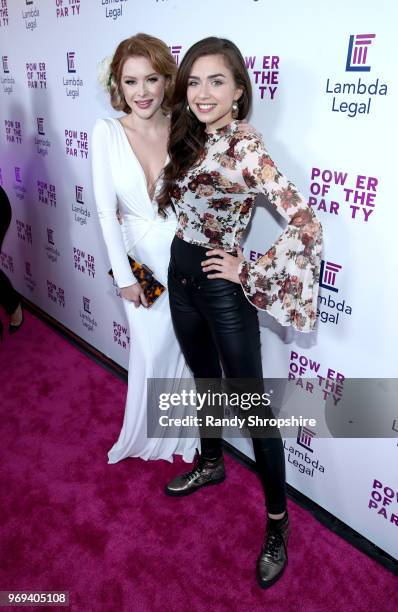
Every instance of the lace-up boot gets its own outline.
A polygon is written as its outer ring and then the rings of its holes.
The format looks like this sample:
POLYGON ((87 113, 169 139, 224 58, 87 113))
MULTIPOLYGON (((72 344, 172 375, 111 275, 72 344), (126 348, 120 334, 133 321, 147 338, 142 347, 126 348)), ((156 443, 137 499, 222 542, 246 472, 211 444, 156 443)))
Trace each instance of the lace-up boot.
POLYGON ((266 528, 264 541, 261 553, 257 560, 257 578, 259 585, 263 588, 267 588, 273 585, 282 575, 288 562, 287 547, 290 529, 287 511, 285 515, 281 520, 272 520, 268 518, 266 528))
POLYGON ((200 456, 196 457, 193 469, 189 472, 183 474, 173 479, 165 488, 165 493, 174 496, 179 496, 191 494, 201 487, 204 486, 221 483, 225 478, 224 458, 222 454, 221 457, 213 460, 204 458, 200 456))

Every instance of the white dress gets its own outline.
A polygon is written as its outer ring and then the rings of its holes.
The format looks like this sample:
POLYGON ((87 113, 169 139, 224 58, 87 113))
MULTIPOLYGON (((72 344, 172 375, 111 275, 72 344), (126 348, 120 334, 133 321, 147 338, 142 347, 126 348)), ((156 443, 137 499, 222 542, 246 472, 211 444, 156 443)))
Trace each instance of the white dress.
MULTIPOLYGON (((121 288, 136 282, 129 265, 127 255, 148 266, 161 283, 167 286, 167 272, 170 256, 170 246, 176 230, 176 217, 171 211, 166 221, 157 213, 157 204, 149 198, 145 174, 132 148, 122 125, 116 118, 97 119, 92 132, 92 170, 94 194, 101 226, 116 284, 121 288), (121 226, 116 214, 117 206, 124 220, 121 226)), ((191 379, 191 375, 181 351, 173 329, 167 291, 165 291, 148 310, 142 306, 136 308, 132 302, 122 299, 130 329, 130 349, 128 373, 128 388, 123 425, 118 439, 108 454, 108 463, 115 463, 127 457, 140 457, 144 459, 163 459, 173 462, 173 453, 182 455, 185 462, 192 462, 197 447, 200 451, 200 440, 195 429, 195 437, 164 437, 165 428, 157 429, 158 438, 147 437, 147 378, 169 379, 172 392, 184 388, 183 379, 191 379)))

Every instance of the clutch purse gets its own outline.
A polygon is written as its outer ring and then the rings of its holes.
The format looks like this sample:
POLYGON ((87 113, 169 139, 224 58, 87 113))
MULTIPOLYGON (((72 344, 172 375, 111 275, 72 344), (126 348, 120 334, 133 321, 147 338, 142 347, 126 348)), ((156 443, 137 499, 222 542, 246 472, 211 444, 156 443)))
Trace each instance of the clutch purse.
MULTIPOLYGON (((128 255, 128 258, 131 269, 135 277, 143 289, 146 300, 149 308, 159 298, 166 289, 166 287, 156 279, 151 270, 146 266, 136 261, 128 255)), ((112 268, 108 273, 112 278, 114 277, 112 268)))

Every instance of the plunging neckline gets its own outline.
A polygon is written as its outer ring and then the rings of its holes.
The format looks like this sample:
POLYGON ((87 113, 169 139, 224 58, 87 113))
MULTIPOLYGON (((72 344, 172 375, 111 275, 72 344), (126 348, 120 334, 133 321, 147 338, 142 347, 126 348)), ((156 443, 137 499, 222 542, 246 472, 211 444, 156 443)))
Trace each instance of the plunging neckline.
POLYGON ((153 199, 155 195, 157 183, 168 161, 169 157, 167 152, 166 158, 161 170, 158 175, 153 184, 153 196, 150 195, 148 188, 148 183, 143 166, 142 165, 130 142, 125 129, 121 121, 117 118, 112 118, 120 127, 125 139, 127 145, 136 162, 140 169, 145 186, 145 190, 147 194, 149 201, 153 204, 153 199))

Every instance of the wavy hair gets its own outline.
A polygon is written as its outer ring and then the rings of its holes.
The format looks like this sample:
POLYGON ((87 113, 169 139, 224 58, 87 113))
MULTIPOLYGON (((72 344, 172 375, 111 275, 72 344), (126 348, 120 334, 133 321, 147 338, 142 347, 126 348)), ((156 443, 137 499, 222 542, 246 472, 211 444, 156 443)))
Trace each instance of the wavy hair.
POLYGON ((191 111, 187 112, 187 88, 193 64, 198 58, 208 55, 222 55, 228 67, 232 72, 236 86, 244 91, 238 101, 238 119, 243 119, 248 115, 252 100, 252 90, 250 78, 242 54, 238 48, 231 40, 215 37, 208 37, 196 43, 186 52, 178 70, 172 101, 171 123, 168 150, 170 160, 163 171, 163 183, 162 188, 157 199, 159 212, 163 217, 166 213, 166 208, 171 205, 171 196, 175 182, 187 172, 203 153, 206 139, 205 124, 199 121, 191 111))
POLYGON ((128 114, 132 111, 125 100, 121 86, 121 77, 124 63, 129 58, 133 56, 138 56, 147 58, 150 62, 157 73, 169 79, 165 89, 164 99, 162 103, 162 108, 165 113, 169 113, 171 109, 171 102, 177 69, 175 61, 168 47, 162 40, 144 33, 139 33, 131 37, 120 42, 114 54, 110 67, 109 89, 111 105, 116 110, 122 111, 128 114))

